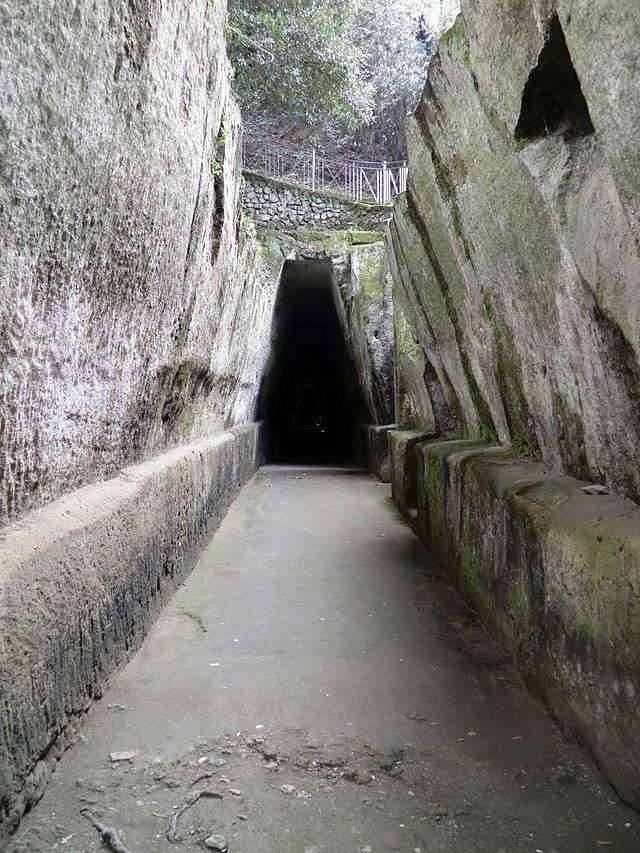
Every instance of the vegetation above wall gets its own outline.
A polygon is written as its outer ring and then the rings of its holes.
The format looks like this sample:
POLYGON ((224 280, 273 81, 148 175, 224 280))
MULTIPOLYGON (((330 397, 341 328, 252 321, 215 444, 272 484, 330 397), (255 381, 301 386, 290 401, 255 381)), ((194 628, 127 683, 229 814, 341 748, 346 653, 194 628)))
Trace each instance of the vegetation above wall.
POLYGON ((236 86, 249 132, 299 143, 312 143, 369 158, 403 157, 405 144, 398 128, 405 113, 413 107, 422 88, 434 43, 430 20, 424 14, 427 5, 412 0, 391 0, 382 4, 377 0, 285 0, 276 4, 268 0, 230 0, 227 30, 230 54, 236 73, 236 86))

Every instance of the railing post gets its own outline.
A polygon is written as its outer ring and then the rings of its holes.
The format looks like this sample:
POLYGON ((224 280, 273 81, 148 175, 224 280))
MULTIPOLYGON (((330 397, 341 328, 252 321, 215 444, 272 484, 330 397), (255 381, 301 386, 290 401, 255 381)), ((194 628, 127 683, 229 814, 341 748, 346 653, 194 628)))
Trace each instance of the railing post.
POLYGON ((312 190, 315 190, 316 186, 316 151, 313 147, 312 154, 312 190))

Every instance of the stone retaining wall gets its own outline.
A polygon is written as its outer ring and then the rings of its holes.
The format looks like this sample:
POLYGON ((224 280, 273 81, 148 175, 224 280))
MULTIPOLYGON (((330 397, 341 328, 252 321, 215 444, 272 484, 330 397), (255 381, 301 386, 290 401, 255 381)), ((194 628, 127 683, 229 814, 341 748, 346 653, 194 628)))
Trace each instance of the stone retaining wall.
POLYGON ((289 228, 304 226, 320 226, 324 228, 344 228, 354 226, 366 228, 381 227, 391 217, 391 207, 366 203, 357 203, 332 193, 316 191, 261 176, 254 173, 244 172, 243 208, 254 220, 258 226, 289 228))
POLYGON ((95 699, 101 696, 109 675, 140 647, 152 621, 196 562, 200 546, 218 526, 240 489, 264 460, 265 425, 249 424, 170 452, 122 472, 113 479, 75 491, 5 528, 0 564, 0 672, 2 725, 0 729, 0 842, 16 826, 25 810, 40 798, 59 756, 76 738, 76 724, 95 699))

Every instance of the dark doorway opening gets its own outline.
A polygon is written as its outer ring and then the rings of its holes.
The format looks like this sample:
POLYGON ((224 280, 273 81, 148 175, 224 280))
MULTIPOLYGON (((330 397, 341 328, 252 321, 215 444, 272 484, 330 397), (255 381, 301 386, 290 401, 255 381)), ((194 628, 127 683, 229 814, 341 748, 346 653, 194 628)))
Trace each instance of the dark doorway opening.
POLYGON ((276 462, 317 463, 350 461, 356 457, 355 445, 358 422, 363 419, 364 408, 337 309, 334 294, 333 267, 330 259, 286 261, 283 267, 275 306, 269 362, 263 378, 258 409, 258 418, 269 420, 272 460, 276 462))

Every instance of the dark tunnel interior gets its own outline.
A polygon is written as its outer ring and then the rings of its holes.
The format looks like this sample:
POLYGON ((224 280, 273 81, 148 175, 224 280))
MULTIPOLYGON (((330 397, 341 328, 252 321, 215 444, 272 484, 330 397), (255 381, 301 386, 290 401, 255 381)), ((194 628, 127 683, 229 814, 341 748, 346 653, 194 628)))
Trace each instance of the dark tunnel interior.
POLYGON ((286 261, 283 267, 275 306, 271 340, 271 353, 262 383, 258 407, 258 418, 269 420, 272 462, 318 463, 353 461, 356 457, 357 423, 365 418, 365 408, 334 300, 333 267, 330 259, 286 261))

